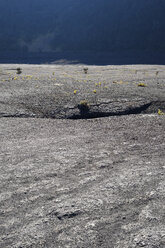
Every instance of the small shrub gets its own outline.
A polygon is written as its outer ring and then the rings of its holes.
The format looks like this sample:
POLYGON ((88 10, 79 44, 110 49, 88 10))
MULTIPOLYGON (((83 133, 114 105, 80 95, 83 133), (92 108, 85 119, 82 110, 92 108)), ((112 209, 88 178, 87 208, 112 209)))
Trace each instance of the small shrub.
POLYGON ((17 70, 17 74, 21 74, 22 73, 22 69, 20 68, 15 69, 17 70))
POLYGON ((83 100, 79 102, 81 103, 78 105, 78 109, 80 110, 81 114, 84 114, 89 112, 89 105, 87 100, 83 100))
POLYGON ((147 87, 147 85, 143 83, 139 83, 138 86, 139 87, 147 87))
POLYGON ((78 105, 84 106, 88 106, 88 104, 87 100, 83 100, 79 102, 81 103, 78 105))
POLYGON ((165 113, 159 109, 158 110, 158 115, 164 115, 165 113))
POLYGON ((86 67, 83 69, 85 74, 89 73, 88 72, 88 68, 86 67))

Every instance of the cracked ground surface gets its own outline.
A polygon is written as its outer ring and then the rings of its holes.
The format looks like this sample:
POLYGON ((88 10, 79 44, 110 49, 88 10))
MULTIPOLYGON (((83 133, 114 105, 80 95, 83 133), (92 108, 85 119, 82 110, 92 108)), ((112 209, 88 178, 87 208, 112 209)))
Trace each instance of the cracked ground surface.
POLYGON ((83 74, 83 65, 71 66, 32 66, 24 65, 22 74, 18 75, 14 69, 19 66, 13 65, 1 65, 0 78, 0 196, 0 247, 5 248, 52 248, 57 247, 82 248, 86 247, 117 248, 165 248, 165 242, 165 115, 158 115, 158 108, 164 113, 165 79, 163 66, 91 66, 87 75, 83 74), (80 107, 83 100, 87 101, 89 108, 80 107), (82 119, 82 118, 105 116, 110 116, 104 118, 82 119), (139 87, 138 83, 144 83, 147 87, 139 87))
POLYGON ((87 75, 83 72, 84 65, 22 65, 22 74, 17 75, 16 72, 17 65, 1 65, 0 77, 1 81, 0 86, 0 117, 21 117, 60 118, 87 118, 104 116, 119 115, 133 113, 156 113, 160 108, 165 111, 165 77, 164 66, 106 66, 89 66, 87 75), (86 101, 89 107, 87 111, 81 111, 78 107, 82 101, 86 101))

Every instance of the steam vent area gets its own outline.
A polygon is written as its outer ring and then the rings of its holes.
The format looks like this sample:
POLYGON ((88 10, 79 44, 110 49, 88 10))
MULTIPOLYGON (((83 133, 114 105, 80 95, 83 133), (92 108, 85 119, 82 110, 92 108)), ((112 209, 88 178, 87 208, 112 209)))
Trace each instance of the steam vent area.
POLYGON ((165 66, 155 65, 88 66, 81 64, 54 64, 48 65, 0 64, 0 248, 7 248, 141 248, 165 248, 165 66))

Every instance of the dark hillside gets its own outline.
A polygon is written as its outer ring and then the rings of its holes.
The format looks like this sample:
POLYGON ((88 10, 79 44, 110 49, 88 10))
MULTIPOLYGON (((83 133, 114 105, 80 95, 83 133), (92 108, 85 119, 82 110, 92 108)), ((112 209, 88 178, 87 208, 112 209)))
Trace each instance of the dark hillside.
POLYGON ((80 51, 110 51, 133 50, 155 51, 160 52, 165 51, 165 1, 161 0, 133 0, 75 0, 63 0, 59 1, 55 0, 0 0, 0 51, 27 51, 31 52, 62 51, 71 51, 75 50, 80 51))

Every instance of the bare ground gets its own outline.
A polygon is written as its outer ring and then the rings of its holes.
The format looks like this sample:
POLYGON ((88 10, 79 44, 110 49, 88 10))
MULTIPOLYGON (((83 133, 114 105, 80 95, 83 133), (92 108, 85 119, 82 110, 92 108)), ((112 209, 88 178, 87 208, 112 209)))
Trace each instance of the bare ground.
POLYGON ((33 248, 37 247, 52 248, 56 247, 83 248, 90 247, 113 248, 165 248, 165 115, 159 113, 165 112, 165 79, 164 66, 108 66, 104 67, 94 66, 88 67, 88 75, 83 74, 83 65, 73 66, 69 65, 61 66, 35 66, 21 65, 23 73, 17 76, 15 69, 20 65, 1 65, 0 74, 0 197, 0 248, 33 248), (139 87, 139 83, 143 84, 147 87, 139 87), (85 108, 81 101, 86 101, 85 108))

